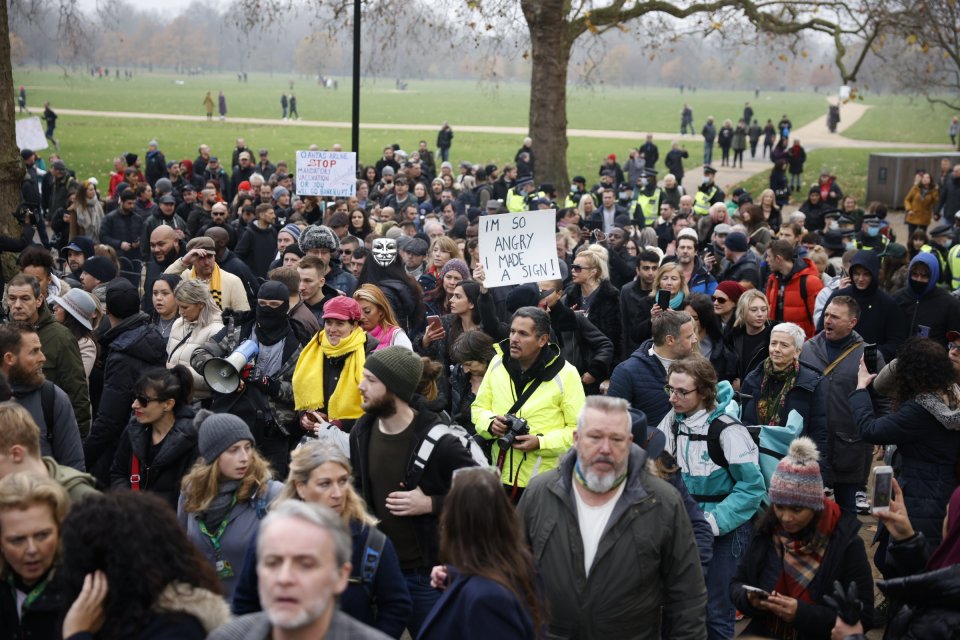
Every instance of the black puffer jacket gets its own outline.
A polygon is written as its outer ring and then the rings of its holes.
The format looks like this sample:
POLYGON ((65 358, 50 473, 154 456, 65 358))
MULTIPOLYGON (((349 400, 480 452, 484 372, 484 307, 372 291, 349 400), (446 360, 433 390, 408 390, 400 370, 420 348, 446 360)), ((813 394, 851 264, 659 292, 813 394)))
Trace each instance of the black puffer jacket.
MULTIPOLYGON (((622 350, 622 345, 619 292, 608 280, 603 280, 595 292, 593 300, 587 313, 587 317, 593 325, 609 338, 613 345, 615 354, 620 354, 622 350)), ((579 285, 573 284, 566 288, 566 303, 570 308, 583 309, 583 297, 579 285)))
POLYGON ((103 358, 103 389, 98 411, 84 444, 87 471, 93 474, 104 484, 108 484, 111 466, 119 439, 130 418, 135 384, 144 372, 151 368, 164 366, 166 358, 165 343, 159 332, 146 314, 141 312, 123 320, 99 337, 103 358))
POLYGON ((177 410, 175 424, 162 441, 153 459, 147 462, 147 453, 151 444, 152 428, 132 418, 121 438, 110 472, 111 486, 116 489, 131 488, 132 461, 134 456, 138 458, 140 481, 139 490, 152 492, 167 500, 175 510, 180 494, 181 481, 198 457, 198 426, 194 424, 195 412, 191 406, 183 406, 177 410))
POLYGON ((954 640, 960 628, 960 564, 941 569, 912 576, 878 582, 878 587, 890 599, 902 604, 889 622, 885 638, 889 640, 954 640))
POLYGON ((641 289, 640 281, 635 279, 623 286, 620 292, 620 316, 622 331, 621 346, 622 352, 614 354, 617 361, 628 358, 645 339, 638 330, 637 325, 641 317, 647 316, 646 329, 647 339, 650 331, 649 320, 650 306, 649 303, 650 291, 641 289))

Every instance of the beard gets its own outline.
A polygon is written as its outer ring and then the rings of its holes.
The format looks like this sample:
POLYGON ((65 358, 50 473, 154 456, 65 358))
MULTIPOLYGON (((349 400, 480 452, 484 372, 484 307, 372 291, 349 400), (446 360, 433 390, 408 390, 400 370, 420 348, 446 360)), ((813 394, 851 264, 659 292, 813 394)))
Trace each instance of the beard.
POLYGON ((25 386, 39 386, 44 382, 45 377, 41 370, 31 370, 21 365, 18 360, 11 368, 8 376, 11 383, 19 384, 25 386))
POLYGON ((612 458, 602 457, 596 457, 590 465, 585 465, 583 459, 578 459, 583 476, 584 484, 588 491, 592 493, 601 494, 607 493, 617 486, 625 470, 626 462, 618 467, 612 458), (603 473, 594 470, 593 465, 599 462, 606 462, 613 466, 611 471, 603 473))
POLYGON ((280 612, 274 612, 267 609, 268 617, 272 626, 289 631, 300 629, 309 625, 322 617, 331 605, 331 601, 333 597, 333 593, 327 593, 321 598, 304 605, 300 611, 294 613, 280 612))
POLYGON ((393 394, 389 392, 382 397, 376 400, 361 404, 361 408, 368 414, 377 418, 387 418, 393 416, 397 410, 396 398, 393 394))

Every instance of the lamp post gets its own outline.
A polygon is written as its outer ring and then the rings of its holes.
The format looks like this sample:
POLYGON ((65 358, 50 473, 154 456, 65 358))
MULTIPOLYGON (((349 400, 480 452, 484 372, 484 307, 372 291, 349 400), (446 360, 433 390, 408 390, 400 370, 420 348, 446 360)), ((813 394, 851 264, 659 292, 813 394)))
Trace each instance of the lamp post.
POLYGON ((353 67, 352 90, 352 136, 351 140, 352 148, 359 159, 359 134, 360 112, 360 82, 361 28, 361 0, 354 0, 353 33, 353 67))

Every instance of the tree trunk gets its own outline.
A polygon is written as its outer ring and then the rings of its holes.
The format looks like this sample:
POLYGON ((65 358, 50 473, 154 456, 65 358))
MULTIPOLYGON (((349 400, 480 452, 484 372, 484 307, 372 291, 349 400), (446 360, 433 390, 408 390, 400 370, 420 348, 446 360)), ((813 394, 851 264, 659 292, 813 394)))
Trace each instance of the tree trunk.
POLYGON ((14 85, 12 71, 11 49, 7 2, 2 2, 0 6, 0 235, 19 236, 20 227, 12 215, 20 203, 21 183, 24 171, 16 142, 15 121, 14 85))
POLYGON ((564 0, 524 0, 522 6, 529 28, 531 43, 532 68, 529 121, 529 129, 535 160, 535 179, 537 183, 550 182, 559 194, 565 193, 569 183, 566 161, 568 144, 567 133, 566 94, 567 74, 571 48, 565 16, 564 0))

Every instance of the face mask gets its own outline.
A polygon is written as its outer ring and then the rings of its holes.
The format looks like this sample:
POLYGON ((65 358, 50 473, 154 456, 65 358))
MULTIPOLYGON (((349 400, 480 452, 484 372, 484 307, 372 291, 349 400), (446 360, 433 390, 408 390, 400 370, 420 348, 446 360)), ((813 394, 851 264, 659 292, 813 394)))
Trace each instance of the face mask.
POLYGON ((855 242, 851 241, 850 241, 845 244, 845 249, 848 250, 855 249, 856 247, 855 242))
POLYGON ((640 178, 637 182, 640 187, 642 188, 646 186, 647 182, 648 181, 644 178, 640 178))
POLYGON ((953 240, 948 238, 943 244, 942 246, 945 248, 950 248, 953 244, 953 240))
POLYGON ((711 180, 711 178, 707 176, 704 176, 701 183, 702 185, 706 185, 710 184, 711 180))
POLYGON ((580 189, 578 185, 575 184, 571 186, 570 191, 571 193, 576 194, 580 192, 580 189))
POLYGON ((880 232, 880 227, 868 226, 866 230, 867 237, 877 237, 880 232))
POLYGON ((928 283, 910 279, 909 282, 909 286, 912 291, 919 296, 923 294, 926 290, 928 283))
POLYGON ((839 230, 839 222, 835 220, 834 220, 829 223, 828 229, 829 227, 829 230, 839 230))
POLYGON ((385 238, 381 238, 374 240, 371 251, 376 263, 383 267, 387 267, 394 262, 397 254, 397 247, 395 239, 385 238))
POLYGON ((629 199, 629 193, 627 192, 620 192, 619 194, 619 198, 621 201, 625 201, 629 199))

